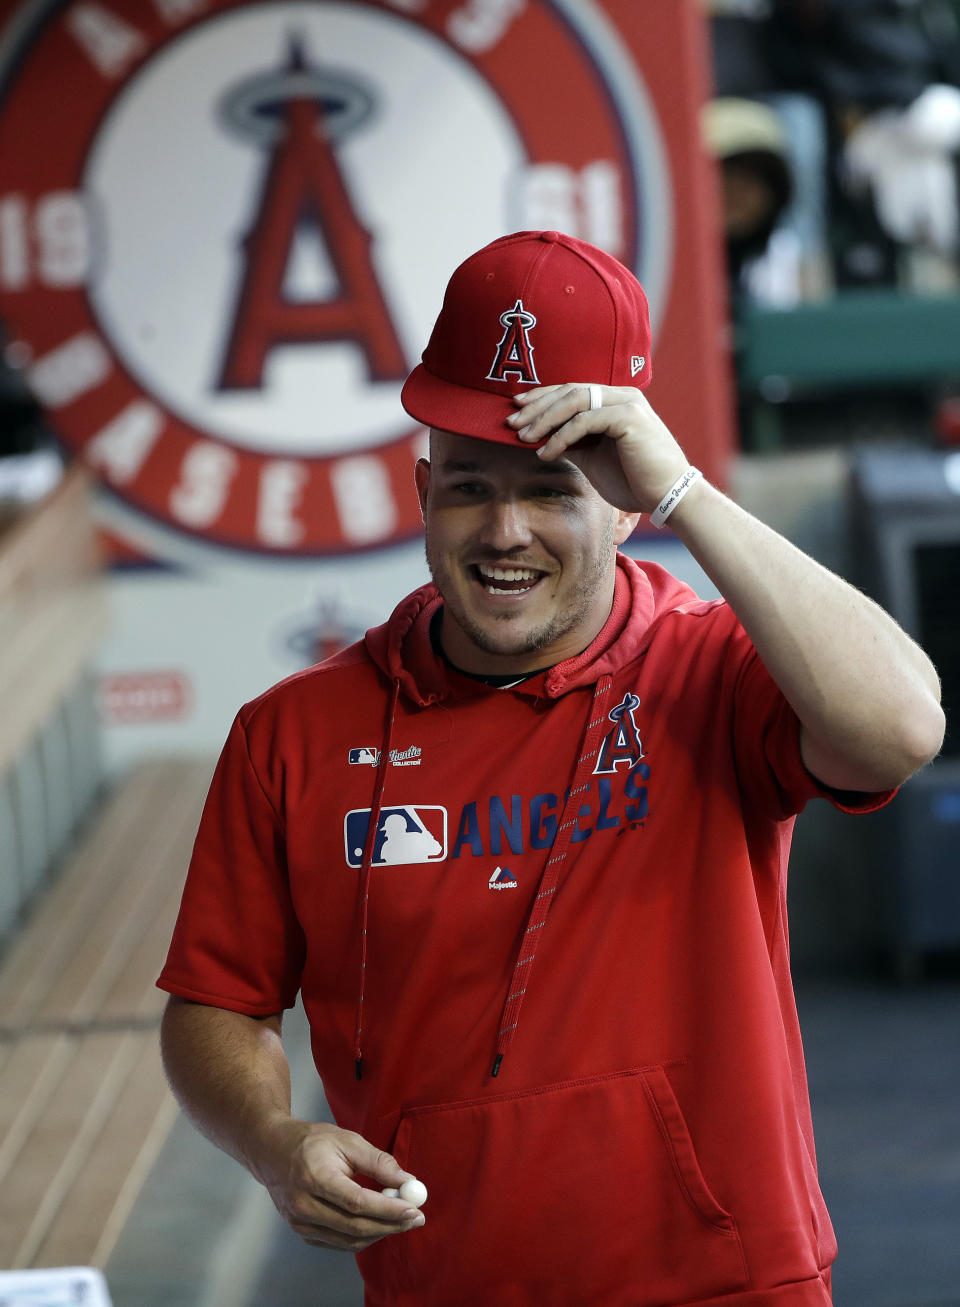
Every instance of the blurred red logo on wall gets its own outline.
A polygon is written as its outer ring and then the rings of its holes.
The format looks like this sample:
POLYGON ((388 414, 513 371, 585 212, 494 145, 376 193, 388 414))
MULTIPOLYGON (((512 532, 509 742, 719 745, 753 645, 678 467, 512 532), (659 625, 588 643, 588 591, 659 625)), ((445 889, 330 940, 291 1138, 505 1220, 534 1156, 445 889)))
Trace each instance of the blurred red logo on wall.
POLYGON ((189 714, 193 699, 189 678, 182 672, 174 670, 159 670, 148 672, 115 673, 102 676, 99 687, 99 705, 101 721, 108 725, 138 724, 181 720, 189 714))

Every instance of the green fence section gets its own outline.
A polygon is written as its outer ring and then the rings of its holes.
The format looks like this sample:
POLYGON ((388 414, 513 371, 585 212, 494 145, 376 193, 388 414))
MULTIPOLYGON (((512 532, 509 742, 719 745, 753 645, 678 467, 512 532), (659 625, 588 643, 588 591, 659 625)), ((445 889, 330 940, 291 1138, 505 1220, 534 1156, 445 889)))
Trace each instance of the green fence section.
POLYGON ((738 371, 741 387, 748 391, 762 391, 771 378, 783 379, 792 389, 879 386, 921 385, 960 375, 960 295, 926 297, 905 295, 890 291, 843 292, 824 302, 780 311, 746 306, 737 323, 738 371))

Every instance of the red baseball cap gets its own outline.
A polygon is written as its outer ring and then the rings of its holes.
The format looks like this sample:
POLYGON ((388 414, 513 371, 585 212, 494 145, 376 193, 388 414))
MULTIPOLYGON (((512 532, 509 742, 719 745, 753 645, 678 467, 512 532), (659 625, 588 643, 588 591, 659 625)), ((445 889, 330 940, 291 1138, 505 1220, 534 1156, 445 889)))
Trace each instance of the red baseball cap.
POLYGON ((400 399, 407 413, 426 426, 500 443, 515 444, 518 438, 505 419, 517 409, 511 397, 524 387, 579 382, 646 388, 652 378, 651 339, 647 299, 636 277, 613 256, 583 241, 555 231, 523 231, 499 238, 465 260, 450 277, 441 311, 420 364, 408 375, 400 399))

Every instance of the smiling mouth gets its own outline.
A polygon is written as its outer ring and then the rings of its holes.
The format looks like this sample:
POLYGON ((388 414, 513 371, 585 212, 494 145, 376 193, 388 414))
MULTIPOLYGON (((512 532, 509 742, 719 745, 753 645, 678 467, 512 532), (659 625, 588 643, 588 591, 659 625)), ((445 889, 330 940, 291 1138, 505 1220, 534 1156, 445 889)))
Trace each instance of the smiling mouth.
POLYGON ((513 595, 524 594, 533 588, 546 574, 538 570, 524 567, 513 567, 482 565, 473 565, 472 570, 475 577, 486 592, 491 595, 513 595))

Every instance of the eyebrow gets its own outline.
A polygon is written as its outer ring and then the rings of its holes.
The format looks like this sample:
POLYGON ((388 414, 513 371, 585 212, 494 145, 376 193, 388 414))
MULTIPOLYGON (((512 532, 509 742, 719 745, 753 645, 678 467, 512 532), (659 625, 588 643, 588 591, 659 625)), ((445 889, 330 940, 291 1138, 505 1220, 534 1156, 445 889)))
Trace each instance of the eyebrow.
MULTIPOLYGON (((487 465, 475 461, 455 459, 444 459, 440 466, 441 471, 447 473, 485 473, 488 469, 487 465)), ((532 469, 534 475, 546 474, 567 475, 577 475, 579 471, 575 464, 564 458, 555 462, 543 463, 537 468, 532 469)))

